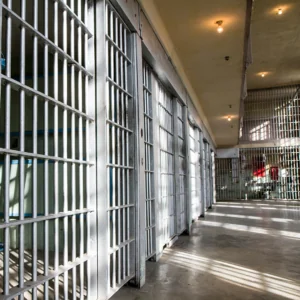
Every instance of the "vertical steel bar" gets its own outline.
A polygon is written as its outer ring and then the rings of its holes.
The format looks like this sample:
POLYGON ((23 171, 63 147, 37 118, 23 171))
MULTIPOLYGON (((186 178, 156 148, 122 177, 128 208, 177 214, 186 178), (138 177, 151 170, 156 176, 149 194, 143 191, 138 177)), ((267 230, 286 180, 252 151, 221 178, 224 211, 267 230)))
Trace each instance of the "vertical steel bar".
MULTIPOLYGON (((24 203, 25 197, 24 193, 25 175, 25 161, 24 156, 20 156, 19 169, 20 173, 19 182, 19 219, 24 221, 24 203)), ((20 89, 20 121, 19 125, 20 137, 20 151, 25 151, 25 91, 20 89)), ((24 225, 20 225, 19 228, 19 287, 22 288, 24 287, 24 238, 24 225)), ((25 27, 21 25, 20 30, 20 82, 25 85, 25 60, 26 32, 25 27)), ((24 21, 26 18, 26 0, 21 0, 21 17, 24 21)), ((20 295, 18 299, 24 299, 24 295, 20 295)))
MULTIPOLYGON (((116 147, 115 149, 116 141, 115 135, 116 127, 112 124, 111 137, 112 142, 111 147, 111 162, 114 166, 116 163, 116 147)), ((112 44, 110 50, 111 51, 110 55, 111 61, 110 60, 111 70, 111 79, 116 82, 116 75, 115 58, 116 52, 112 44)), ((116 207, 116 168, 112 166, 112 176, 110 184, 112 187, 113 192, 112 199, 112 207, 116 207)), ((111 84, 111 98, 110 102, 111 102, 112 121, 116 123, 116 115, 115 94, 116 92, 113 84, 111 84)), ((116 246, 116 210, 114 209, 112 213, 112 247, 114 250, 116 246)), ((116 250, 112 253, 113 258, 112 263, 112 288, 115 288, 116 284, 116 250)), ((115 16, 113 11, 110 11, 110 27, 111 39, 115 41, 115 16)))
MULTIPOLYGON (((83 177, 83 166, 81 163, 79 166, 79 205, 80 209, 84 209, 84 201, 83 186, 84 182, 83 177)), ((81 116, 79 116, 78 124, 79 140, 78 139, 79 147, 79 158, 82 162, 83 158, 83 121, 81 116)), ((83 112, 83 103, 82 94, 83 84, 82 79, 83 75, 82 71, 78 71, 78 110, 83 112)), ((80 216, 80 243, 79 247, 80 251, 80 257, 82 257, 84 253, 84 245, 85 241, 84 230, 84 217, 82 213, 80 216)), ((79 25, 77 29, 78 55, 78 63, 82 66, 82 30, 79 25)), ((80 266, 80 299, 84 300, 84 266, 82 263, 80 266)), ((82 20, 82 4, 81 0, 77 0, 77 15, 80 20, 82 20)))
MULTIPOLYGON (((91 100, 95 101, 94 94, 94 88, 93 81, 89 81, 88 75, 85 75, 85 93, 84 97, 86 114, 91 115, 95 117, 95 104, 91 100)), ((87 255, 91 254, 92 250, 96 250, 95 243, 93 242, 94 232, 94 227, 96 219, 94 216, 93 219, 89 213, 86 217, 86 225, 87 229, 86 236, 86 251, 87 255)), ((85 145, 86 161, 90 161, 90 154, 94 155, 94 148, 93 148, 95 136, 94 125, 91 125, 87 119, 85 125, 86 129, 85 138, 85 145)), ((89 60, 89 55, 94 56, 94 41, 92 38, 89 44, 87 32, 84 33, 84 66, 90 71, 94 72, 94 60, 89 60)), ((93 187, 90 185, 94 179, 94 167, 86 166, 86 180, 85 184, 86 188, 86 207, 91 207, 95 203, 94 198, 91 194, 91 190, 94 193, 93 187)), ((86 280, 87 298, 90 299, 96 295, 96 289, 94 277, 92 274, 92 269, 94 274, 96 269, 88 259, 86 271, 87 270, 86 280)), ((92 11, 92 15, 94 15, 93 8, 92 10, 93 5, 88 6, 88 0, 84 0, 84 23, 90 30, 93 29, 94 24, 94 20, 89 12, 92 11), (91 19, 89 22, 89 15, 91 19)))
MULTIPOLYGON (((63 166, 63 211, 66 212, 68 211, 68 163, 64 161, 63 166)), ((62 143, 63 149, 63 158, 68 159, 68 118, 67 111, 65 108, 63 111, 63 139, 62 143)), ((63 59, 63 76, 62 81, 63 93, 62 97, 63 99, 63 103, 68 104, 68 64, 67 59, 63 59)), ((63 50, 66 54, 68 51, 68 37, 67 39, 68 31, 67 33, 68 20, 67 11, 63 10, 62 14, 63 20, 62 28, 63 50)), ((68 217, 64 217, 63 222, 64 243, 63 256, 63 260, 65 266, 68 262, 68 217)), ((68 272, 64 272, 63 278, 64 278, 63 288, 64 292, 64 298, 67 299, 68 297, 68 272)))
MULTIPOLYGON (((44 165, 44 213, 46 217, 49 213, 49 160, 46 159, 44 165)), ((44 224, 44 275, 48 277, 49 261, 49 221, 45 221, 44 224)), ((49 150, 48 135, 49 116, 48 107, 48 102, 47 99, 44 103, 44 154, 48 155, 49 150)), ((45 95, 48 95, 48 75, 49 63, 48 61, 49 57, 48 46, 45 42, 44 47, 44 91, 45 95)), ((48 0, 44 0, 44 35, 48 40, 48 15, 49 11, 48 0)), ((48 300, 49 296, 49 284, 47 280, 44 285, 44 296, 45 300, 48 300)))
MULTIPOLYGON (((75 163, 71 163, 71 207, 72 211, 76 211, 76 201, 77 197, 76 190, 76 167, 75 163)), ((76 145, 76 127, 75 122, 76 120, 74 112, 71 115, 71 158, 75 161, 76 145)), ((76 217, 74 214, 72 217, 72 261, 75 261, 77 253, 77 241, 76 228, 77 230, 76 221, 76 217)), ((73 59, 75 59, 75 26, 74 17, 70 21, 70 54, 73 59)), ((71 65, 70 89, 71 107, 75 108, 75 69, 74 65, 71 65)), ((77 283, 77 269, 73 267, 72 272, 72 296, 73 300, 77 299, 77 289, 76 291, 77 283)), ((74 0, 71 0, 70 5, 71 10, 74 11, 75 9, 74 0)))
MULTIPOLYGON (((59 164, 56 160, 54 163, 54 213, 58 215, 59 209, 59 164)), ((59 266, 59 237, 60 233, 59 228, 59 220, 55 218, 54 223, 54 269, 57 270, 59 266)), ((54 107, 54 156, 57 157, 59 156, 58 145, 59 142, 58 137, 58 107, 56 104, 54 107)), ((54 87, 53 85, 54 93, 54 99, 58 100, 59 95, 58 92, 58 86, 59 82, 58 75, 58 54, 55 50, 54 57, 54 87)), ((58 3, 56 0, 54 3, 54 42, 57 47, 58 45, 58 3)), ((54 279, 54 299, 57 300, 59 299, 59 279, 57 275, 54 279)))
POLYGON ((95 81, 96 99, 95 103, 96 119, 96 150, 97 160, 96 158, 97 181, 95 185, 97 196, 97 248, 102 250, 103 255, 98 255, 97 264, 97 290, 98 297, 109 298, 108 294, 110 287, 109 277, 110 273, 110 261, 109 250, 110 246, 109 239, 109 220, 109 213, 107 209, 109 205, 110 197, 110 179, 109 181, 110 167, 106 165, 109 163, 109 148, 110 144, 109 135, 109 128, 110 124, 107 123, 108 115, 110 110, 109 103, 109 81, 107 79, 109 72, 108 42, 105 38, 105 34, 109 33, 108 18, 108 4, 104 1, 97 1, 95 4, 95 39, 98 43, 95 43, 95 52, 96 62, 95 66, 96 72, 95 81))
MULTIPOLYGON (((9 227, 4 229, 4 255, 3 259, 4 263, 3 280, 3 294, 8 296, 9 292, 10 272, 9 262, 10 250, 10 232, 9 227)), ((5 193, 4 196, 4 222, 9 224, 9 217, 10 195, 10 155, 5 153, 5 162, 4 164, 5 168, 4 181, 5 179, 4 186, 5 193)), ((11 145, 10 135, 11 125, 11 87, 10 83, 6 83, 5 108, 5 145, 6 149, 10 149, 11 145)), ((6 39, 6 76, 11 78, 11 56, 12 22, 11 18, 8 14, 7 18, 6 39)), ((8 8, 12 9, 12 0, 7 1, 8 8)))
MULTIPOLYGON (((126 197, 127 199, 126 204, 130 204, 130 172, 127 168, 126 173, 126 197)), ((126 252, 126 264, 127 262, 126 268, 127 276, 129 276, 131 272, 130 267, 130 245, 126 245, 128 246, 125 246, 126 252)), ((127 223, 126 234, 126 239, 129 240, 130 238, 130 208, 126 208, 126 219, 127 223)), ((130 166, 129 155, 129 134, 126 130, 126 166, 130 166)), ((128 91, 128 66, 126 61, 124 71, 124 79, 125 91, 128 91)), ((126 126, 129 126, 129 120, 128 111, 129 107, 128 102, 128 97, 129 96, 125 95, 125 107, 126 117, 125 115, 126 122, 126 126)), ((127 57, 128 57, 127 36, 127 30, 128 29, 124 28, 124 35, 123 33, 124 41, 124 52, 127 57)))
MULTIPOLYGON (((34 283, 37 279, 37 241, 37 223, 33 221, 32 228, 32 280, 34 283)), ((37 159, 35 156, 33 159, 32 198, 32 215, 33 219, 37 217, 37 164, 37 159)), ((33 96, 33 122, 32 126, 33 130, 33 154, 36 155, 37 153, 37 138, 38 124, 38 102, 37 96, 33 96)), ((33 38, 33 88, 38 91, 38 40, 35 35, 33 38)), ((34 0, 33 7, 34 29, 38 31, 38 1, 34 0)), ((35 300, 37 296, 37 289, 33 287, 32 296, 35 300)))
MULTIPOLYGON (((121 173, 121 166, 116 171, 116 178, 115 187, 117 195, 116 200, 116 206, 120 206, 120 191, 121 187, 120 183, 121 173)), ((118 126, 116 129, 116 164, 121 165, 120 155, 121 151, 120 136, 120 129, 118 126)), ((119 51, 115 51, 115 81, 118 87, 120 84, 120 75, 119 71, 121 66, 119 64, 120 60, 120 56, 119 51)), ((120 207, 116 210, 116 240, 117 245, 120 245, 120 237, 121 223, 120 207)), ((116 255, 117 253, 116 262, 116 283, 119 284, 121 280, 121 272, 120 268, 121 262, 121 249, 118 249, 116 255)), ((115 121, 117 124, 121 124, 120 119, 120 92, 116 90, 115 102, 116 100, 116 117, 115 121)), ((116 44, 120 49, 119 40, 119 21, 117 16, 114 21, 115 31, 115 38, 116 44)))

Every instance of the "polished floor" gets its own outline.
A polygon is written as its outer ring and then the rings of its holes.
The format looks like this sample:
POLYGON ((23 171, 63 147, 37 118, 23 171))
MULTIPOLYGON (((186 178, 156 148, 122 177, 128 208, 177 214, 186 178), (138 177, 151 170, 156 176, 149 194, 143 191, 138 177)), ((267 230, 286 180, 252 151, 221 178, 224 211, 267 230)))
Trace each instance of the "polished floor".
POLYGON ((191 236, 181 236, 173 247, 165 250, 164 254, 158 263, 147 262, 147 278, 145 286, 140 290, 130 287, 123 287, 111 300, 191 300, 195 299, 220 300, 276 300, 283 299, 300 300, 300 202, 276 201, 259 201, 225 202, 218 203, 207 213, 205 218, 194 223, 191 236))

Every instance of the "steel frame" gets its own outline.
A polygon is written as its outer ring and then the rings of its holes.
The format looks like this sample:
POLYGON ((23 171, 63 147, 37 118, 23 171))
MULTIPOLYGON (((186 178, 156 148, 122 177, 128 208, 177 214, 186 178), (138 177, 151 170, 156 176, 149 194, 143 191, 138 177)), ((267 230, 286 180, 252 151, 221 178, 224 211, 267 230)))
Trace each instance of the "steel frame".
POLYGON ((1 225, 4 248, 3 259, 3 283, 0 299, 8 299, 30 297, 37 299, 39 293, 43 293, 44 299, 75 298, 96 298, 95 277, 90 275, 96 272, 94 266, 90 263, 96 256, 96 233, 93 229, 96 222, 96 197, 94 192, 95 164, 95 137, 94 64, 88 57, 94 53, 94 8, 87 0, 77 1, 76 15, 74 0, 68 6, 64 1, 31 1, 33 21, 30 25, 26 12, 30 1, 21 0, 20 12, 13 1, 9 0, 0 4, 1 13, 7 20, 2 19, 1 29, 6 30, 4 49, 6 64, 5 74, 0 75, 5 88, 2 92, 5 99, 5 110, 1 108, 1 114, 5 121, 3 145, 0 149, 0 154, 3 158, 4 181, 0 184, 4 202, 1 206, 3 218, 1 225), (20 55, 18 80, 12 72, 12 63, 15 67, 16 51, 14 41, 19 45, 20 55), (15 171, 18 187, 16 202, 12 201, 11 191, 14 187, 10 179, 15 171), (53 14, 53 36, 49 36, 50 16, 49 6, 53 14), (27 49, 32 49, 32 66, 27 61, 27 49), (12 267, 12 253, 16 253, 17 261, 16 266, 12 267), (61 30, 59 35, 58 18, 62 23, 61 30), (17 135, 12 131, 16 129, 15 123, 19 125, 17 135), (31 42, 26 38, 28 34, 34 37, 31 42), (19 26, 19 32, 14 31, 15 26, 19 26), (31 269, 30 275, 26 271, 27 267, 31 269), (53 76, 48 73, 52 67, 53 76), (18 103, 14 100, 19 95, 18 103), (30 72, 32 76, 24 76, 30 72), (17 232, 16 238, 12 232, 17 232))

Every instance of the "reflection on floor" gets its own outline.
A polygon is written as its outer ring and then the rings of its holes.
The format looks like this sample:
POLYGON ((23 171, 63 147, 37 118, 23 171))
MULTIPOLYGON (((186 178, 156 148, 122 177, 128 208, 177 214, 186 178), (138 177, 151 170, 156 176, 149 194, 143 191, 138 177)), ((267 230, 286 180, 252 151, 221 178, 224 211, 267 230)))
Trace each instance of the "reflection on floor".
POLYGON ((277 300, 281 299, 300 300, 300 202, 276 201, 263 201, 221 202, 215 205, 213 209, 208 212, 205 218, 195 222, 191 236, 181 236, 176 244, 170 249, 166 249, 160 263, 148 262, 146 285, 140 290, 129 287, 122 288, 112 299, 117 300, 170 300, 195 300, 200 299, 219 300, 255 300, 259 299, 268 300, 277 300))

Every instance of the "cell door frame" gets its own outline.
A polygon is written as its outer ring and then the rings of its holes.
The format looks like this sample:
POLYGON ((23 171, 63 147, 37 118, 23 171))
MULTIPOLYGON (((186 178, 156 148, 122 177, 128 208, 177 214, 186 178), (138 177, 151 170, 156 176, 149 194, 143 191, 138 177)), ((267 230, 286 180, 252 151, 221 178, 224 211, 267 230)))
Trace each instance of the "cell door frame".
POLYGON ((189 200, 189 189, 187 188, 188 184, 188 163, 189 155, 188 157, 187 147, 188 141, 186 128, 187 126, 187 107, 185 103, 179 98, 174 98, 173 104, 173 108, 174 116, 173 114, 174 132, 174 172, 175 176, 174 180, 175 184, 174 186, 175 192, 175 226, 177 235, 181 235, 184 231, 188 231, 187 216, 188 215, 187 211, 189 200), (184 222, 182 222, 181 199, 182 195, 184 198, 184 222), (180 159, 184 160, 185 169, 185 173, 180 173, 180 159), (183 181, 184 185, 184 189, 183 194, 180 190, 180 177, 184 177, 183 181), (179 145, 179 139, 181 139, 183 144, 183 156, 180 152, 179 145), (182 124, 182 137, 179 133, 179 128, 178 124, 182 124), (179 116, 179 104, 181 107, 182 116, 179 116))
POLYGON ((144 142, 143 137, 144 129, 142 116, 143 114, 143 106, 138 104, 143 100, 142 63, 142 44, 138 34, 130 29, 131 41, 131 63, 130 74, 132 81, 131 85, 133 102, 132 107, 133 119, 129 121, 134 123, 132 130, 133 138, 130 147, 130 159, 133 165, 133 177, 131 190, 131 194, 134 199, 134 249, 132 261, 134 262, 134 271, 131 277, 114 288, 110 288, 109 277, 109 251, 108 220, 107 213, 108 211, 107 200, 109 189, 109 180, 107 176, 107 146, 108 140, 106 119, 107 75, 106 34, 105 22, 106 18, 106 3, 109 3, 125 26, 129 29, 133 27, 122 17, 123 13, 119 7, 114 6, 113 1, 99 0, 96 3, 96 72, 97 138, 97 189, 98 199, 97 203, 98 219, 98 249, 99 249, 97 265, 98 265, 98 293, 99 299, 106 299, 111 296, 128 281, 141 288, 145 281, 145 232, 144 215, 145 205, 144 170, 144 142))
MULTIPOLYGON (((48 35, 50 8, 48 11, 48 0, 43 3, 45 26, 39 29, 39 18, 43 13, 37 6, 43 1, 36 1, 32 13, 34 21, 33 27, 26 16, 26 1, 21 3, 20 15, 15 11, 11 0, 5 5, 0 1, 0 18, 3 22, 3 10, 7 16, 6 57, 6 70, 1 75, 1 82, 6 81, 5 110, 5 147, 0 148, 0 152, 5 158, 5 171, 4 222, 0 224, 4 234, 4 282, 2 298, 9 299, 17 297, 23 300, 25 292, 32 291, 32 298, 36 299, 38 287, 42 285, 44 298, 49 299, 49 282, 54 280, 54 298, 61 296, 68 297, 70 286, 68 280, 69 272, 73 272, 72 292, 77 293, 76 278, 80 278, 80 297, 84 298, 84 269, 87 269, 87 282, 86 287, 88 299, 96 299, 96 278, 89 275, 98 271, 92 261, 97 257, 96 246, 96 233, 94 229, 96 222, 95 166, 94 147, 95 128, 94 117, 95 112, 94 83, 94 61, 87 58, 88 54, 93 58, 94 44, 94 13, 92 4, 86 1, 84 7, 76 13, 62 1, 53 1, 54 35, 53 39, 48 35), (12 220, 9 210, 11 160, 12 156, 17 156, 20 167, 19 183, 18 212, 17 220, 12 220), (14 225, 18 228, 19 234, 17 247, 18 251, 18 286, 10 288, 10 230, 14 225), (11 102, 13 89, 17 89, 20 96, 19 137, 19 150, 14 149, 10 142, 12 117, 11 102), (14 79, 11 73, 12 59, 12 40, 16 22, 20 29, 20 79, 14 79), (25 175, 25 165, 28 161, 32 166, 32 178, 29 179, 32 186, 31 211, 27 212, 25 206, 26 198, 25 183, 27 179, 25 175), (31 265, 32 269, 26 275, 25 260, 30 260, 25 257, 25 241, 30 239, 25 233, 24 226, 31 226, 31 265), (28 63, 25 55, 28 50, 27 44, 33 45, 31 52, 33 58, 32 71, 33 88, 27 81, 26 74, 28 63), (84 86, 77 109, 75 103, 75 88, 68 92, 68 83, 72 81, 75 85, 75 74, 78 74, 78 87, 84 86), (32 127, 30 131, 25 131, 26 119, 26 102, 32 100, 32 127), (38 194, 39 183, 38 163, 44 164, 43 196, 39 199, 38 194), (84 46, 85 52, 76 59, 74 41, 76 34, 84 46), (53 52, 53 96, 50 96, 49 71, 50 60, 48 55, 53 52), (68 188, 75 185, 75 181, 80 187, 80 209, 76 205, 76 191, 68 188), (63 45, 59 45, 58 26, 60 13, 62 17, 63 45), (79 143, 75 145, 75 120, 78 116, 79 143), (80 231, 80 243, 76 244, 76 220, 78 216, 80 231), (68 114, 73 121, 70 129, 72 142, 68 142, 68 114), (38 256, 39 238, 43 241, 43 259, 38 256), (54 239, 50 238, 49 222, 54 221, 54 239), (67 26, 70 25, 71 39, 70 51, 68 50, 67 26), (50 132, 54 132, 53 155, 49 141, 50 132), (63 220, 63 243, 60 238, 59 220, 63 220), (59 291, 59 279, 62 275, 64 279, 63 292, 59 291), (38 57, 42 57, 43 70, 39 74, 38 57), (63 67, 62 80, 59 81, 59 65, 62 61, 63 67), (44 89, 37 83, 41 73, 44 80, 44 89), (54 253, 54 266, 50 267, 50 252, 54 253), (50 109, 54 110, 54 125, 50 121, 50 109), (26 136, 31 135, 30 148, 25 142, 26 136), (73 65, 70 67, 72 80, 68 79, 68 65, 73 65), (75 166, 79 167, 79 180, 75 175, 75 166), (42 274, 38 274, 40 260, 43 265, 42 274), (54 193, 53 199, 48 195, 52 185, 54 193), (63 165, 63 177, 59 171, 59 164, 63 165), (53 178, 50 170, 50 163, 54 165, 53 178), (33 36, 32 40, 26 40, 26 33, 33 36), (41 42, 43 51, 39 52, 38 42, 41 42), (59 119, 63 123, 61 131, 58 127, 59 119), (42 238, 38 231, 44 225, 42 238), (78 266, 80 270, 80 275, 74 275, 78 266), (60 263, 59 255, 63 255, 63 264, 60 263), (79 256, 73 246, 80 248, 79 256), (69 250, 72 254, 72 262, 69 261, 69 250), (42 135, 44 139, 43 143, 37 135, 42 135), (58 90, 63 86, 63 96, 58 90), (63 151, 59 151, 60 139, 63 151), (39 205, 44 205, 43 209, 38 211, 39 205), (42 106, 43 118, 39 115, 42 106), (37 148, 41 143, 45 149, 37 148), (70 235, 72 246, 68 246, 70 235), (63 197, 59 192, 60 187, 63 191, 63 197), (74 22, 78 28, 75 34, 74 22), (72 184, 69 184, 68 178, 72 178, 72 184), (74 154, 77 149, 79 158, 74 154), (63 244, 63 251, 58 247, 63 244), (69 106, 68 98, 72 99, 69 106), (67 168, 72 167, 72 173, 67 168), (64 178, 59 183, 59 177, 64 178), (37 122, 42 119, 41 125, 37 122), (72 226, 68 225, 70 219, 72 226)), ((2 24, 1 22, 0 37, 2 47, 2 24)))

